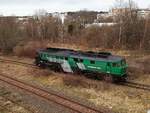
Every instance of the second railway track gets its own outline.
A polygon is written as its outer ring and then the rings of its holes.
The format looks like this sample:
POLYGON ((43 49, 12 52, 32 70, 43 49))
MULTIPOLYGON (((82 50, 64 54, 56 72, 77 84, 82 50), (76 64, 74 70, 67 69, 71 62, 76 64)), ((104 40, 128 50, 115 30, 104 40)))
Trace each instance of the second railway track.
POLYGON ((74 101, 70 100, 69 99, 64 97, 57 94, 52 93, 45 90, 32 85, 26 83, 19 80, 14 79, 16 78, 9 77, 9 76, 4 74, 0 74, 0 81, 2 81, 6 83, 21 89, 33 94, 43 98, 47 100, 48 101, 53 102, 62 106, 69 109, 73 110, 74 112, 81 113, 103 113, 105 112, 101 111, 98 110, 87 106, 74 101))

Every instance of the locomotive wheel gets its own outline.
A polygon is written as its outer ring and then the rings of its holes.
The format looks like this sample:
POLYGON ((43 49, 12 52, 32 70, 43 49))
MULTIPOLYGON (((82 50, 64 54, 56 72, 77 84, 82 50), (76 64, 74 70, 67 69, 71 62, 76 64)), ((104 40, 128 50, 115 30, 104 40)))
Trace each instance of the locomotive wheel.
POLYGON ((36 67, 37 66, 39 65, 39 61, 36 59, 34 63, 35 63, 36 67))
POLYGON ((103 80, 103 78, 104 78, 102 74, 97 74, 97 76, 96 76, 98 80, 103 80))
POLYGON ((46 67, 43 61, 39 61, 39 63, 37 63, 37 66, 44 69, 45 67, 46 69, 46 67))
POLYGON ((45 68, 47 66, 43 63, 45 62, 43 61, 38 57, 36 57, 35 61, 35 65, 41 68, 45 68))
POLYGON ((128 80, 124 77, 121 77, 121 79, 120 77, 118 81, 121 82, 126 82, 128 80))
POLYGON ((127 78, 125 77, 115 77, 113 78, 114 80, 113 79, 114 83, 126 82, 127 80, 127 78))
POLYGON ((105 75, 104 78, 104 80, 109 83, 113 83, 114 81, 113 76, 112 76, 108 74, 109 75, 105 75))

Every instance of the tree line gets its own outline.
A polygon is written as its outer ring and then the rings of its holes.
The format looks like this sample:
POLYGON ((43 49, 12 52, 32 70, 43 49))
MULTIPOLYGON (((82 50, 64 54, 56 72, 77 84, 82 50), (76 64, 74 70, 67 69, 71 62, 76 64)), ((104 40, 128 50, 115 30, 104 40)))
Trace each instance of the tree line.
POLYGON ((54 17, 49 15, 45 15, 39 16, 37 15, 24 21, 23 20, 21 21, 14 17, 0 17, 0 49, 5 52, 11 52, 15 46, 16 46, 21 43, 31 41, 36 41, 34 40, 41 41, 47 41, 47 40, 51 43, 61 43, 70 44, 81 45, 92 48, 116 49, 139 50, 150 50, 150 15, 146 18, 139 17, 137 13, 136 14, 134 10, 130 9, 132 7, 128 8, 125 8, 123 12, 117 12, 119 13, 112 18, 112 19, 114 23, 118 23, 111 26, 99 26, 97 25, 89 27, 85 27, 86 24, 94 22, 94 20, 96 17, 95 12, 90 15, 85 11, 79 11, 78 13, 72 14, 70 14, 74 16, 67 16, 65 19, 64 23, 62 23, 60 18, 54 17))

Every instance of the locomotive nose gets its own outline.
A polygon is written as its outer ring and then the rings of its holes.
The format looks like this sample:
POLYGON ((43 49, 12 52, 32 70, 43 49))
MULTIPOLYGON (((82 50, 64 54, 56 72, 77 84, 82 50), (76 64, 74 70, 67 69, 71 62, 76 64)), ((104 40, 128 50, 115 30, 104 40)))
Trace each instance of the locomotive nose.
POLYGON ((127 66, 125 66, 121 68, 121 72, 122 74, 126 74, 127 72, 127 66))
POLYGON ((126 68, 122 68, 122 73, 126 73, 126 68))

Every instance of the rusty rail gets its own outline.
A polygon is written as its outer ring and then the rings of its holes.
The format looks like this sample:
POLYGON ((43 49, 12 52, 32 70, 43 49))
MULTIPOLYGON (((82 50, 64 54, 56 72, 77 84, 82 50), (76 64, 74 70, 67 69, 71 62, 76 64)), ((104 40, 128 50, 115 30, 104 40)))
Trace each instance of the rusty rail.
POLYGON ((66 108, 70 109, 78 113, 105 113, 94 108, 92 108, 90 107, 77 102, 70 100, 69 99, 64 97, 57 94, 52 93, 45 90, 32 85, 26 83, 19 80, 14 79, 16 78, 9 77, 9 76, 4 74, 0 74, 0 80, 7 83, 11 85, 19 88, 33 94, 43 98, 47 100, 48 101, 53 102, 65 107, 66 108))

